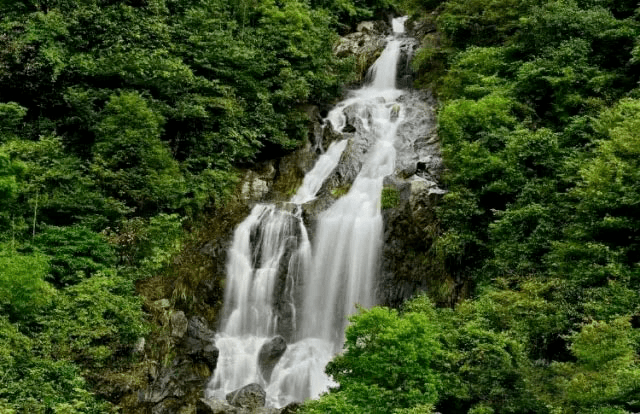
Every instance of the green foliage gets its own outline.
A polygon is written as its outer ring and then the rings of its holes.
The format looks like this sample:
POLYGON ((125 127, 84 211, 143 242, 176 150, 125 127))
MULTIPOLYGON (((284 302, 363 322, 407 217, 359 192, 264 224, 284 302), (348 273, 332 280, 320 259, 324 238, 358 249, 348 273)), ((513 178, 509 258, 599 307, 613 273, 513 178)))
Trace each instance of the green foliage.
POLYGON ((149 277, 157 274, 182 247, 182 223, 184 219, 175 214, 166 215, 162 213, 147 220, 135 218, 121 222, 116 232, 110 234, 110 240, 118 246, 119 262, 127 266, 134 279, 149 277))
POLYGON ((152 111, 140 95, 133 93, 124 93, 118 96, 112 96, 105 107, 103 120, 97 125, 96 143, 93 150, 97 174, 112 194, 123 198, 132 205, 142 210, 150 205, 155 207, 176 206, 183 191, 183 180, 177 163, 171 156, 167 147, 160 141, 162 117, 152 111))
POLYGON ((55 292, 53 288, 45 281, 49 268, 48 258, 40 254, 26 255, 17 253, 7 246, 2 244, 0 252, 0 309, 3 315, 7 315, 13 321, 31 321, 41 311, 50 305, 55 292))
MULTIPOLYGON (((202 1, 0 0, 0 217, 0 405, 0 413, 94 413, 110 411, 110 404, 98 402, 80 373, 92 373, 88 378, 100 378, 106 370, 125 370, 132 360, 131 344, 149 331, 133 283, 161 275, 188 241, 183 223, 194 224, 206 213, 221 211, 237 185, 238 168, 254 161, 278 156, 298 146, 308 135, 308 118, 303 109, 308 102, 327 102, 339 94, 345 81, 352 78, 353 59, 338 59, 331 53, 337 30, 365 17, 380 16, 393 6, 388 0, 285 1, 206 0, 202 1)), ((173 286, 176 291, 194 281, 187 280, 173 286)))
POLYGON ((98 273, 92 277, 68 288, 56 298, 54 310, 46 315, 43 322, 46 327, 46 335, 51 342, 51 354, 57 358, 64 359, 72 359, 94 368, 103 366, 112 360, 113 356, 129 350, 138 338, 148 333, 148 327, 143 321, 140 298, 135 296, 133 283, 125 278, 107 273, 98 273))
POLYGON ((30 352, 34 342, 19 332, 6 318, 0 316, 0 370, 3 374, 3 380, 0 384, 0 412, 8 414, 27 412, 34 413, 46 413, 50 412, 76 414, 86 413, 97 414, 107 412, 108 408, 107 404, 97 401, 93 395, 88 391, 86 382, 80 374, 78 368, 67 362, 37 357, 30 352))
POLYGON ((555 363, 549 368, 555 375, 552 392, 568 413, 587 412, 626 412, 637 409, 638 402, 635 397, 640 381, 640 367, 635 349, 637 345, 637 334, 631 328, 628 319, 620 318, 607 323, 595 322, 586 325, 572 336, 570 348, 577 362, 555 363))
POLYGON ((37 221, 57 225, 67 225, 76 222, 81 222, 94 230, 101 230, 108 222, 131 212, 122 202, 112 197, 108 197, 101 193, 97 180, 91 175, 89 163, 81 160, 78 156, 68 154, 61 139, 57 137, 42 137, 37 141, 11 140, 4 145, 5 151, 22 166, 17 203, 12 205, 12 214, 32 220, 37 201, 37 221))
POLYGON ((102 235, 95 233, 85 227, 77 226, 64 227, 48 226, 34 238, 34 243, 40 251, 50 256, 50 273, 56 286, 65 286, 79 283, 81 280, 91 277, 96 271, 105 271, 116 264, 116 257, 114 249, 102 235))
POLYGON ((394 208, 399 204, 400 200, 399 193, 397 189, 392 187, 383 187, 381 195, 381 208, 384 209, 394 208))
POLYGON ((472 297, 451 312, 438 312, 437 321, 447 331, 442 335, 443 365, 438 369, 445 385, 435 408, 439 412, 484 413, 621 413, 638 411, 637 343, 638 281, 638 205, 638 134, 640 130, 637 94, 637 41, 640 31, 634 1, 501 1, 451 0, 441 3, 436 21, 441 36, 427 35, 414 65, 421 80, 433 76, 422 72, 439 67, 438 78, 431 80, 442 100, 437 122, 447 169, 445 179, 449 190, 437 212, 442 231, 432 251, 446 263, 449 272, 469 281, 472 297))
POLYGON ((14 102, 9 102, 7 103, 0 103, 0 141, 4 141, 8 137, 12 137, 16 135, 20 129, 20 125, 28 110, 14 102))
POLYGON ((12 162, 7 154, 0 152, 0 212, 4 212, 10 203, 15 199, 18 192, 18 186, 16 176, 20 174, 22 169, 22 164, 17 162, 12 162))
POLYGON ((346 331, 345 351, 330 362, 326 370, 340 385, 338 389, 332 391, 318 401, 307 402, 302 412, 315 413, 387 413, 391 412, 409 413, 413 410, 428 409, 437 400, 440 387, 440 380, 432 366, 440 347, 435 337, 439 328, 422 313, 410 312, 399 315, 397 311, 385 308, 374 308, 368 311, 361 309, 359 313, 351 318, 351 324, 346 331))

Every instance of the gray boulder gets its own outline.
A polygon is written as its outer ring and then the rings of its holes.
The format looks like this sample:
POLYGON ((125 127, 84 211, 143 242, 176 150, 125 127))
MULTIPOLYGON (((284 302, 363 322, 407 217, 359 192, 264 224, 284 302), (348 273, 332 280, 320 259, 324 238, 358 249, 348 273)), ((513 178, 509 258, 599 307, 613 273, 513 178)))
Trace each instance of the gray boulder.
POLYGON ((188 336, 194 338, 206 340, 212 340, 215 336, 215 332, 209 328, 206 322, 203 317, 198 316, 194 316, 189 319, 187 333, 188 336))
POLYGON ((269 381, 274 367, 288 348, 285 339, 281 336, 277 336, 272 339, 264 343, 259 352, 258 357, 258 365, 265 381, 269 381))
POLYGON ((227 402, 233 406, 249 410, 255 410, 265 406, 266 402, 266 392, 259 384, 253 383, 245 386, 226 395, 227 402))
POLYGON ((186 355, 190 357, 193 362, 206 364, 212 372, 216 369, 219 351, 214 342, 215 333, 209 329, 203 317, 194 316, 189 321, 187 330, 187 334, 183 341, 182 346, 186 355))
POLYGON ((178 338, 182 338, 187 331, 188 325, 188 321, 183 311, 172 312, 170 319, 171 327, 171 335, 178 338))
POLYGON ((192 361, 206 364, 211 371, 215 370, 219 354, 219 350, 218 349, 211 340, 204 340, 190 337, 186 337, 183 343, 185 354, 189 356, 192 361))
POLYGON ((236 413, 240 413, 243 411, 236 407, 232 406, 225 402, 217 400, 201 398, 198 402, 196 406, 196 414, 219 414, 236 413))

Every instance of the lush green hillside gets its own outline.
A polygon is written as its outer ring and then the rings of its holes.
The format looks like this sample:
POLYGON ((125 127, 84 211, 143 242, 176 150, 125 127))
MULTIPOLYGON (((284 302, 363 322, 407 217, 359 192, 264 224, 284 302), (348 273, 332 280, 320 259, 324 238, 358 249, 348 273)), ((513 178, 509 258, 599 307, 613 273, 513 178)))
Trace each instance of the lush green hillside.
MULTIPOLYGON (((640 411, 640 266, 640 11, 635 1, 609 0, 551 1, 407 0, 403 6, 418 20, 439 28, 426 35, 415 61, 419 87, 434 87, 442 103, 438 116, 449 192, 438 211, 440 236, 430 253, 446 264, 448 271, 473 282, 471 297, 453 309, 434 309, 427 297, 417 298, 399 312, 379 308, 356 315, 347 333, 346 350, 327 367, 341 388, 302 409, 314 413, 473 413, 623 414, 640 411)), ((118 409, 95 392, 96 379, 128 377, 138 361, 132 351, 135 341, 153 329, 135 289, 159 274, 185 242, 184 226, 222 205, 235 183, 235 168, 294 148, 306 135, 303 103, 330 99, 350 76, 354 62, 335 60, 330 51, 337 32, 390 6, 387 1, 354 1, 90 0, 0 1, 0 413, 102 413, 118 409)))
MULTIPOLYGON (((236 167, 293 150, 307 135, 307 119, 301 107, 308 102, 326 102, 334 97, 353 73, 354 61, 334 59, 331 49, 338 32, 389 7, 386 1, 162 0, 0 0, 0 413, 94 413, 115 410, 116 394, 107 402, 94 394, 96 382, 108 379, 135 386, 138 357, 132 354, 133 344, 152 329, 135 286, 160 273, 185 240, 183 226, 222 206, 236 183, 236 167)), ((96 390, 108 394, 108 386, 96 390)))
POLYGON ((449 271, 472 281, 472 296, 453 309, 433 310, 425 297, 413 301, 402 313, 381 309, 362 312, 348 330, 346 351, 328 367, 342 385, 339 390, 306 407, 306 413, 426 413, 432 409, 444 413, 579 413, 620 414, 640 411, 640 94, 640 10, 636 1, 612 0, 545 1, 409 0, 405 5, 418 21, 437 26, 438 31, 427 34, 415 61, 421 87, 434 87, 441 101, 437 122, 447 169, 445 181, 449 191, 438 211, 441 234, 431 253, 445 262, 449 271))

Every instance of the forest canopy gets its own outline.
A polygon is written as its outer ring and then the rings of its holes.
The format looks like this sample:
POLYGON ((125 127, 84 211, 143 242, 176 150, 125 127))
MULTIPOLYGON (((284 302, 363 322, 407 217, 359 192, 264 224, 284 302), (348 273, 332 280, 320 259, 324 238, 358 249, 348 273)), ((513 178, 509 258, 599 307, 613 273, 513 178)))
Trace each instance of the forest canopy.
POLYGON ((203 217, 224 207, 237 182, 238 168, 287 153, 305 141, 308 129, 304 105, 333 100, 353 75, 354 59, 337 59, 331 51, 339 32, 348 31, 357 21, 379 15, 391 6, 386 0, 286 1, 264 0, 0 0, 0 413, 101 413, 118 410, 118 396, 108 395, 107 387, 97 387, 110 378, 121 378, 125 385, 137 380, 134 371, 139 359, 132 353, 135 343, 157 328, 143 307, 140 286, 163 271, 184 245, 187 229, 203 217))
POLYGON ((351 319, 345 351, 330 364, 327 371, 341 379, 340 386, 317 402, 308 403, 303 412, 483 413, 618 414, 640 412, 640 186, 640 87, 640 9, 636 0, 539 0, 535 1, 409 0, 402 2, 419 31, 426 32, 413 62, 417 75, 416 86, 433 90, 439 98, 438 127, 446 169, 444 181, 448 191, 437 209, 439 236, 429 252, 444 263, 449 273, 470 285, 470 294, 453 309, 434 309, 425 295, 410 301, 399 314, 384 308, 362 312, 351 319), (359 375, 360 363, 353 358, 364 353, 369 360, 383 359, 378 368, 391 375, 396 366, 412 365, 406 384, 388 386, 389 378, 359 375), (428 339, 418 358, 405 346, 425 334, 428 339), (410 382, 414 376, 427 374, 432 388, 410 382), (403 333, 407 330, 422 332, 409 338, 403 333), (372 328, 369 320, 386 316, 372 328), (389 329, 383 338, 377 335, 378 329, 389 329), (392 391, 393 397, 379 397, 384 391, 392 391), (379 337, 388 347, 375 346, 379 337), (404 327, 409 319, 416 326, 404 327))
POLYGON ((469 295, 452 309, 437 309, 425 294, 399 308, 360 310, 347 329, 345 349, 326 369, 340 385, 320 399, 303 405, 301 413, 625 414, 640 411, 640 9, 636 0, 285 0, 0 0, 0 413, 101 413, 118 411, 117 400, 99 392, 99 377, 121 375, 136 364, 135 343, 156 328, 143 307, 140 286, 163 270, 184 246, 186 226, 224 206, 237 182, 237 168, 287 153, 302 143, 307 135, 305 103, 330 101, 353 76, 356 61, 333 56, 332 43, 361 20, 379 17, 394 7, 405 10, 423 38, 414 59, 417 88, 432 89, 439 99, 438 128, 446 169, 443 179, 448 191, 437 211, 438 238, 429 251, 456 279, 468 281, 469 295))

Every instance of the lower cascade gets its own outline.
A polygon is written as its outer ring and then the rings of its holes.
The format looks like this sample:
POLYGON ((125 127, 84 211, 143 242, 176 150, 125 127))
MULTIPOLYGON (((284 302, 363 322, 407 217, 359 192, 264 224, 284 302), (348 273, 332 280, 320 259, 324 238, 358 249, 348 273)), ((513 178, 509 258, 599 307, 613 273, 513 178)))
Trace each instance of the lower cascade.
POLYGON ((343 345, 347 316, 355 312, 357 306, 369 307, 375 305, 375 281, 379 272, 383 230, 381 199, 384 178, 398 169, 399 157, 412 157, 412 144, 424 131, 419 128, 421 112, 411 107, 418 100, 412 92, 396 89, 395 79, 402 46, 409 40, 404 37, 404 17, 393 21, 393 35, 388 38, 386 47, 371 69, 371 82, 342 101, 326 116, 326 127, 341 133, 355 129, 353 133, 343 133, 344 139, 334 142, 319 158, 290 202, 282 205, 258 204, 236 229, 228 255, 226 289, 222 323, 215 342, 220 352, 217 366, 206 390, 206 397, 223 400, 227 394, 249 384, 259 384, 266 392, 266 405, 281 408, 291 402, 317 397, 335 384, 324 372, 325 366, 343 345), (347 153, 362 155, 358 163, 359 170, 348 191, 318 216, 311 240, 303 219, 304 204, 314 200, 327 179, 347 153))

